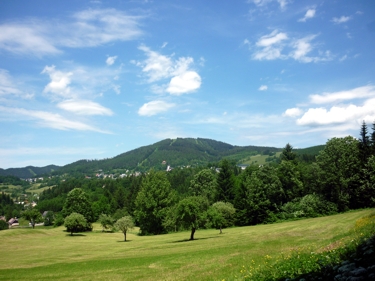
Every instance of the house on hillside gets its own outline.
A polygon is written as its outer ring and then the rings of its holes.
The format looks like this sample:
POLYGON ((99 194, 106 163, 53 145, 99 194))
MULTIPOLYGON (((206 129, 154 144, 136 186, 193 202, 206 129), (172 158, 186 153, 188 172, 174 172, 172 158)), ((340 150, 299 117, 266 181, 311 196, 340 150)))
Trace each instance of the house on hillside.
POLYGON ((19 223, 17 218, 12 218, 8 221, 9 227, 15 226, 19 226, 19 223))

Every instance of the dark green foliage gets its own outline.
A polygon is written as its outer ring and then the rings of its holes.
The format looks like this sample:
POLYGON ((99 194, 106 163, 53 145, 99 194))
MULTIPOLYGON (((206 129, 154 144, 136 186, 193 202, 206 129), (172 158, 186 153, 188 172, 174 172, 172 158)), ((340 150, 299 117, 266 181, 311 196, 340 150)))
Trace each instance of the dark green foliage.
POLYGON ((325 200, 323 197, 316 194, 309 194, 299 199, 296 199, 285 204, 281 208, 282 212, 280 213, 280 217, 286 219, 292 218, 309 217, 317 217, 323 215, 329 215, 337 213, 337 209, 336 205, 331 202, 325 200))
POLYGON ((31 178, 42 175, 52 173, 50 172, 56 171, 60 169, 60 167, 55 165, 48 165, 50 166, 42 167, 37 167, 29 166, 22 168, 13 168, 5 169, 5 170, 0 168, 0 175, 3 176, 14 176, 20 178, 31 178))
POLYGON ((44 217, 44 225, 46 226, 50 226, 54 225, 54 215, 53 211, 47 211, 47 212, 44 217))
POLYGON ((0 220, 0 230, 4 230, 9 229, 9 225, 6 221, 2 220, 0 220))
POLYGON ((370 139, 368 135, 368 130, 365 121, 363 121, 362 124, 360 132, 360 136, 358 140, 359 156, 362 166, 363 167, 367 162, 368 157, 371 155, 371 144, 370 139))
POLYGON ((175 210, 175 214, 176 224, 181 226, 186 229, 191 229, 190 240, 194 240, 194 236, 195 232, 199 227, 203 227, 208 221, 207 212, 209 205, 207 198, 200 196, 191 196, 181 200, 177 205, 175 210))
POLYGON ((141 188, 137 196, 135 203, 136 209, 134 213, 135 219, 141 231, 141 234, 160 234, 166 232, 165 227, 163 225, 163 220, 166 215, 168 208, 174 205, 176 201, 176 197, 175 193, 171 188, 169 181, 167 179, 165 172, 158 172, 152 171, 142 180, 141 188))
POLYGON ((322 171, 320 181, 321 188, 319 191, 325 198, 327 200, 337 204, 339 211, 344 211, 350 208, 358 208, 353 196, 359 184, 359 171, 360 165, 358 144, 358 140, 350 136, 343 138, 333 138, 328 141, 324 150, 320 152, 319 156, 317 158, 317 163, 322 171))
POLYGON ((112 230, 113 228, 116 220, 112 217, 108 215, 104 214, 102 214, 99 216, 99 220, 98 220, 101 225, 103 229, 102 230, 103 232, 107 230, 113 231, 112 230))
POLYGON ((87 222, 89 224, 95 221, 94 219, 94 215, 92 209, 91 204, 86 194, 82 189, 78 188, 75 188, 69 192, 66 199, 62 212, 62 215, 65 217, 69 216, 72 213, 78 213, 82 215, 83 215, 87 222))
POLYGON ((32 227, 34 228, 36 223, 42 222, 43 220, 41 213, 35 208, 31 208, 26 210, 22 213, 22 217, 26 218, 25 219, 30 221, 32 227))
POLYGON ((288 143, 287 143, 282 152, 280 156, 280 159, 286 161, 293 161, 295 160, 297 156, 293 151, 293 147, 288 143))
POLYGON ((73 236, 73 233, 83 232, 87 230, 90 227, 87 221, 83 215, 75 212, 74 212, 67 216, 64 221, 64 225, 67 229, 67 231, 71 233, 71 236, 73 236))
POLYGON ((235 190, 235 182, 236 184, 235 178, 232 167, 230 165, 229 161, 225 159, 221 162, 220 169, 220 171, 217 177, 217 186, 216 201, 231 202, 233 202, 234 198, 235 190))
POLYGON ((194 196, 201 196, 206 197, 211 204, 213 203, 217 196, 217 192, 218 186, 216 178, 215 172, 210 169, 203 169, 197 173, 191 181, 190 184, 189 191, 190 189, 190 194, 194 196))
POLYGON ((261 223, 271 222, 276 219, 274 213, 277 213, 285 197, 282 187, 282 185, 278 177, 275 169, 271 167, 265 166, 258 170, 253 172, 250 176, 246 176, 237 191, 235 203, 235 208, 237 209, 236 216, 236 221, 241 225, 253 225, 261 223))
POLYGON ((294 198, 302 196, 304 192, 303 184, 301 180, 300 172, 298 171, 298 167, 294 161, 287 161, 283 160, 277 168, 278 176, 281 182, 285 197, 283 199, 284 203, 293 200, 294 198))

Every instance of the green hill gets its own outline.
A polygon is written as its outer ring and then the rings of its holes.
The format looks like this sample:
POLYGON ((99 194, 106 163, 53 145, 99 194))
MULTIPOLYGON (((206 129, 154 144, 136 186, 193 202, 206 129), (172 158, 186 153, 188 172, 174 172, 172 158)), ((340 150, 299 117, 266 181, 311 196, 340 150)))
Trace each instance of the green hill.
POLYGON ((283 149, 272 147, 248 146, 235 146, 218 141, 200 138, 178 138, 176 139, 166 139, 151 145, 145 146, 119 155, 111 159, 97 160, 81 160, 65 166, 60 169, 57 173, 75 173, 73 172, 86 173, 101 170, 106 171, 110 171, 118 169, 124 169, 132 171, 146 171, 152 168, 157 169, 166 169, 167 165, 174 167, 185 166, 189 166, 206 165, 210 163, 217 162, 224 158, 234 161, 238 164, 241 159, 267 151, 278 152, 283 149))
POLYGON ((60 169, 60 166, 53 165, 49 165, 44 167, 39 167, 29 166, 22 168, 17 168, 1 169, 0 167, 0 176, 15 176, 21 178, 29 178, 37 176, 46 174, 50 174, 51 172, 56 171, 60 169))

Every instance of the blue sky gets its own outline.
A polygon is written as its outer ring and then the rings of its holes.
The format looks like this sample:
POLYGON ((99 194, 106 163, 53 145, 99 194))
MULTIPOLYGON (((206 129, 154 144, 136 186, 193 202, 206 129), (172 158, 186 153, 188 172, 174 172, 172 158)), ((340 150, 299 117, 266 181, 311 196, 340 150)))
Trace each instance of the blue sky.
POLYGON ((0 127, 2 134, 0 141, 0 168, 49 165, 63 165, 82 159, 104 159, 166 138, 187 137, 209 138, 235 145, 254 145, 284 147, 289 141, 296 149, 322 144, 332 137, 357 136, 363 119, 370 125, 375 119, 375 2, 366 0, 326 1, 280 0, 218 1, 136 1, 41 1, 0 1, 0 127))

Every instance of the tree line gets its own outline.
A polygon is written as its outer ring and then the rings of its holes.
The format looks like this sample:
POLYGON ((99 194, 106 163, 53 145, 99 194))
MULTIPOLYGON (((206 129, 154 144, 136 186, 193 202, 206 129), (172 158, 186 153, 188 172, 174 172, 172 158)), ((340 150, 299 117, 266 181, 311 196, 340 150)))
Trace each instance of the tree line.
POLYGON ((61 225, 67 217, 73 213, 81 214, 87 222, 85 229, 90 229, 90 224, 96 221, 101 221, 104 229, 111 228, 120 218, 129 217, 140 229, 140 235, 158 234, 187 229, 191 230, 191 240, 197 229, 214 227, 220 229, 235 225, 240 226, 274 222, 284 220, 321 216, 354 209, 375 206, 375 123, 370 134, 367 125, 363 121, 358 139, 350 136, 328 140, 325 146, 313 160, 305 161, 296 154, 289 142, 282 151, 279 162, 262 166, 252 165, 243 170, 236 166, 234 161, 224 159, 216 165, 186 169, 175 169, 169 172, 152 170, 137 177, 131 176, 120 179, 87 179, 82 176, 65 180, 54 187, 46 190, 41 194, 37 207, 40 212, 47 211, 54 211, 55 225, 61 225), (86 198, 73 203, 66 203, 77 197, 86 198), (83 208, 77 202, 86 202, 83 208))

